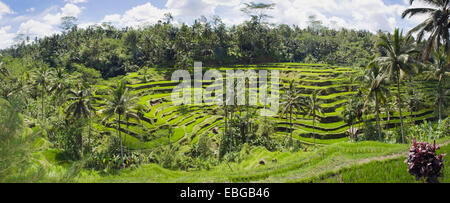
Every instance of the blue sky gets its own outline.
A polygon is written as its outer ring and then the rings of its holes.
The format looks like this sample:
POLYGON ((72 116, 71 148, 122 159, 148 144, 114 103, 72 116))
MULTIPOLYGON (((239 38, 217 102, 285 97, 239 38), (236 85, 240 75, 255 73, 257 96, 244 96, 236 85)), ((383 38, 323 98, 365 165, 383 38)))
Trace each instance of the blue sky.
MULTIPOLYGON (((114 0, 0 0, 0 48, 6 48, 17 42, 17 36, 43 37, 60 32, 60 18, 64 16, 74 16, 79 19, 78 23, 80 27, 109 22, 119 27, 130 26, 136 27, 156 23, 166 13, 171 12, 175 18, 176 23, 190 23, 202 15, 209 17, 216 15, 220 16, 225 23, 229 25, 241 23, 248 18, 239 11, 244 3, 252 0, 114 0)), ((413 19, 401 19, 400 15, 402 11, 409 7, 409 0, 282 0, 253 0, 257 2, 276 3, 275 9, 271 11, 272 23, 282 23, 307 27, 308 16, 315 15, 326 26, 337 29, 342 27, 367 30, 374 32, 378 30, 392 31, 396 26, 407 30, 425 18, 425 16, 420 16, 413 19)), ((419 2, 415 7, 422 6, 419 2)))

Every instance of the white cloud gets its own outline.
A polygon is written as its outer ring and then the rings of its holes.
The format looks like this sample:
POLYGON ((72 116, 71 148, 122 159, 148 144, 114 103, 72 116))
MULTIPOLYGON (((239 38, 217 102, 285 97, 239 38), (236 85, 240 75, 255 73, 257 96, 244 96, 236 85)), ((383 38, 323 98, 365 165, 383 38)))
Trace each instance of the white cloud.
MULTIPOLYGON (((383 0, 322 0, 318 1, 304 0, 257 0, 257 2, 276 3, 276 7, 267 14, 274 16, 268 21, 272 23, 294 25, 304 28, 308 25, 309 16, 313 15, 325 25, 334 29, 344 28, 362 29, 374 32, 380 30, 392 31, 397 26, 406 30, 423 21, 427 16, 419 16, 402 20, 400 15, 405 9, 413 7, 430 7, 420 1, 415 1, 413 5, 409 6, 409 0, 403 0, 388 4, 383 0)), ((102 20, 96 22, 80 22, 79 27, 83 28, 88 26, 105 22, 110 22, 117 26, 124 27, 128 26, 135 27, 156 23, 163 18, 165 13, 172 13, 175 19, 175 24, 182 22, 189 23, 203 15, 209 18, 214 15, 220 16, 226 25, 234 25, 239 24, 250 18, 239 10, 247 3, 254 0, 167 0, 164 8, 158 8, 149 3, 136 6, 123 13, 106 15, 102 20)), ((63 7, 53 6, 35 16, 22 15, 11 18, 7 16, 9 23, 0 25, 5 27, 0 27, 0 48, 12 42, 12 30, 18 34, 41 37, 56 33, 62 17, 67 16, 79 17, 85 8, 78 5, 81 3, 85 3, 89 0, 63 0, 67 3, 63 7), (14 24, 21 25, 16 27, 14 24)), ((0 1, 0 19, 6 15, 15 13, 10 7, 0 1)), ((35 12, 35 8, 28 8, 27 13, 35 12)))
POLYGON ((78 25, 78 28, 85 29, 89 27, 98 24, 94 22, 85 22, 87 23, 82 23, 78 25))
POLYGON ((167 9, 160 9, 154 6, 150 2, 142 5, 134 7, 126 12, 122 15, 118 14, 109 15, 105 16, 101 22, 110 22, 116 25, 123 27, 129 26, 133 27, 137 27, 149 24, 153 24, 160 20, 164 17, 164 14, 170 11, 167 9))
POLYGON ((81 12, 81 8, 80 8, 77 6, 73 4, 66 4, 62 9, 61 7, 62 15, 65 16, 71 16, 78 17, 78 16, 81 12))
MULTIPOLYGON (((401 18, 401 13, 406 9, 410 7, 409 0, 403 0, 392 4, 388 4, 383 0, 323 0, 319 1, 303 0, 261 0, 260 2, 276 4, 275 8, 269 11, 269 15, 274 16, 269 21, 272 23, 293 25, 297 25, 303 28, 308 27, 309 16, 313 15, 326 26, 336 29, 344 27, 352 29, 365 30, 376 32, 379 30, 389 31, 393 31, 396 26, 408 29, 424 20, 425 16, 421 16, 403 20, 401 18)), ((251 0, 231 0, 227 1, 219 0, 168 0, 164 8, 157 8, 150 3, 137 6, 127 11, 123 14, 114 14, 105 16, 101 22, 110 22, 121 27, 130 26, 134 27, 147 24, 152 24, 163 18, 164 13, 171 12, 176 21, 183 22, 190 24, 201 16, 210 17, 214 15, 218 15, 222 18, 223 22, 229 25, 237 25, 250 18, 242 13, 240 9, 251 0)), ((411 7, 423 7, 422 3, 417 2, 411 7)))
POLYGON ((214 14, 215 13, 215 9, 217 5, 214 1, 200 0, 168 0, 166 4, 166 7, 172 11, 175 16, 192 17, 197 18, 201 16, 202 15, 209 16, 214 14))
POLYGON ((78 17, 82 10, 81 8, 74 4, 69 3, 59 10, 61 11, 55 14, 51 14, 49 13, 43 17, 43 20, 45 20, 47 24, 54 25, 60 24, 61 22, 61 18, 64 17, 69 16, 78 17))
POLYGON ((0 18, 1 20, 3 16, 7 14, 14 14, 14 11, 12 10, 11 9, 9 6, 0 1, 0 18))
POLYGON ((11 26, 0 27, 0 49, 2 49, 10 47, 12 44, 13 46, 15 36, 17 36, 13 33, 9 33, 10 29, 11 31, 11 26))
POLYGON ((101 21, 103 22, 118 23, 122 22, 121 21, 121 15, 119 14, 111 14, 113 15, 109 15, 105 16, 103 20, 101 21))
POLYGON ((405 6, 399 4, 387 5, 381 0, 324 0, 320 1, 300 0, 291 0, 287 1, 273 0, 269 2, 276 3, 275 9, 271 13, 274 17, 271 22, 298 25, 301 27, 307 27, 308 16, 315 15, 317 19, 322 21, 324 25, 336 28, 343 27, 368 30, 374 32, 380 29, 390 31, 394 29, 397 22, 397 18, 400 14, 397 12, 405 6))
POLYGON ((89 0, 63 0, 66 2, 73 3, 74 4, 81 3, 85 3, 89 0))
POLYGON ((54 29, 51 25, 41 22, 33 20, 28 20, 20 25, 19 30, 18 28, 17 34, 28 36, 32 38, 37 37, 39 38, 47 36, 54 34, 59 33, 58 31, 54 29))

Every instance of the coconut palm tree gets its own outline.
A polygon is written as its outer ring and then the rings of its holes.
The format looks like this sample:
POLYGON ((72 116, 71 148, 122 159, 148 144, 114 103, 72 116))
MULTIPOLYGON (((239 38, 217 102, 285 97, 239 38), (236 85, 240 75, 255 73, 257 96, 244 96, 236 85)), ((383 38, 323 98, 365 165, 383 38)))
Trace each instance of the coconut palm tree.
POLYGON ((438 85, 436 90, 437 96, 436 94, 438 110, 439 118, 441 121, 442 119, 442 110, 444 99, 444 90, 443 86, 445 83, 446 76, 450 75, 450 72, 447 72, 446 69, 450 62, 450 58, 446 53, 444 48, 440 49, 440 50, 433 53, 433 61, 432 63, 428 63, 429 70, 425 71, 425 75, 426 74, 428 79, 438 80, 438 85))
POLYGON ((366 87, 365 87, 368 91, 367 95, 365 99, 365 103, 364 106, 367 107, 370 101, 374 102, 375 108, 376 120, 378 129, 378 133, 380 141, 381 141, 382 137, 381 133, 380 112, 380 102, 384 102, 386 99, 385 100, 385 96, 389 91, 386 85, 386 75, 384 75, 381 71, 379 67, 378 68, 375 64, 371 64, 367 67, 367 71, 365 77, 364 76, 365 80, 366 87))
POLYGON ((54 80, 53 84, 50 88, 50 91, 54 92, 55 100, 58 104, 59 106, 65 100, 65 96, 66 96, 64 93, 67 88, 68 88, 70 83, 69 76, 65 71, 64 68, 59 67, 55 69, 54 76, 54 80))
MULTIPOLYGON (((411 17, 417 15, 422 15, 424 14, 428 16, 426 20, 418 25, 409 32, 409 34, 418 33, 417 37, 419 42, 420 42, 426 33, 429 33, 430 35, 427 41, 424 56, 427 61, 431 51, 432 47, 434 47, 436 51, 441 44, 442 40, 446 51, 448 56, 450 53, 449 35, 450 21, 450 9, 449 0, 422 0, 420 1, 428 5, 431 7, 423 8, 410 8, 406 10, 402 13, 402 19, 408 16, 411 17)), ((411 6, 414 0, 410 0, 411 6)))
POLYGON ((356 110, 354 109, 353 100, 354 99, 350 98, 347 105, 346 105, 344 110, 343 112, 343 116, 344 122, 345 122, 351 125, 350 131, 349 131, 351 139, 354 140, 356 140, 354 136, 355 134, 354 127, 354 123, 356 119, 356 110))
POLYGON ((307 115, 313 117, 313 128, 314 146, 315 146, 316 141, 315 130, 315 125, 317 114, 322 114, 323 116, 323 109, 321 106, 322 102, 319 100, 318 96, 321 92, 322 91, 317 92, 317 90, 314 90, 311 96, 306 101, 309 107, 307 111, 307 115))
POLYGON ((402 109, 401 94, 401 90, 400 83, 401 79, 410 74, 417 73, 418 71, 418 64, 411 55, 418 52, 413 47, 411 39, 411 36, 404 37, 397 27, 392 37, 390 34, 381 34, 378 41, 376 45, 379 48, 383 49, 387 54, 387 56, 381 56, 374 59, 371 63, 377 64, 384 72, 389 78, 394 78, 397 84, 397 101, 400 118, 401 127, 402 141, 405 142, 402 109))
POLYGON ((45 110, 44 106, 44 102, 45 94, 50 91, 50 85, 54 75, 53 71, 45 64, 40 64, 39 68, 34 71, 34 75, 36 84, 41 86, 41 106, 42 120, 44 120, 45 110))
POLYGON ((385 103, 381 105, 381 111, 385 113, 387 120, 386 124, 384 125, 384 129, 387 129, 389 127, 391 119, 392 111, 395 107, 394 101, 391 100, 394 100, 390 97, 386 97, 386 99, 385 103))
POLYGON ((105 108, 103 112, 104 116, 103 123, 113 117, 117 116, 117 131, 119 136, 120 142, 120 147, 121 157, 123 160, 123 142, 121 134, 121 119, 125 116, 127 112, 131 112, 130 108, 133 109, 136 102, 138 98, 131 95, 126 85, 125 81, 119 81, 116 88, 110 87, 110 94, 105 98, 106 102, 105 108))
POLYGON ((282 106, 282 115, 289 114, 290 130, 290 138, 289 145, 292 146, 293 142, 293 114, 295 114, 297 119, 297 115, 300 113, 304 114, 306 111, 304 107, 305 105, 306 107, 306 102, 305 100, 299 93, 296 89, 294 83, 294 81, 290 81, 289 89, 283 94, 281 98, 282 102, 281 104, 282 106))
MULTIPOLYGON (((93 101, 92 92, 88 89, 90 88, 85 88, 80 85, 77 86, 79 87, 75 90, 72 89, 68 91, 68 96, 69 96, 68 100, 72 102, 67 106, 66 110, 66 114, 69 119, 69 120, 80 119, 88 119, 89 121, 89 127, 88 146, 88 150, 90 150, 91 128, 91 123, 90 121, 93 115, 95 115, 95 110, 92 105, 93 101)), ((82 146, 82 138, 80 138, 80 143, 82 146)))

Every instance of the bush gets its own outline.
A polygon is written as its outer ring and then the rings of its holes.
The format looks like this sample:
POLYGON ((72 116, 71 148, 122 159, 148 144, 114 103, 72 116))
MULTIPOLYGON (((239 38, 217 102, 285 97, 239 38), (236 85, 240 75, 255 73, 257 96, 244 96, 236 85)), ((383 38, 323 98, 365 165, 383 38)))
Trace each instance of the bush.
POLYGON ((450 117, 444 120, 439 122, 438 129, 442 134, 443 137, 450 136, 450 117))
POLYGON ((420 125, 412 126, 411 127, 407 129, 411 138, 416 140, 430 142, 434 140, 442 138, 450 135, 450 122, 448 118, 447 119, 443 121, 439 121, 438 123, 434 123, 426 121, 420 125))
POLYGON ((422 179, 426 179, 428 183, 439 183, 438 177, 442 177, 444 175, 440 172, 443 166, 443 160, 444 154, 437 156, 435 151, 440 148, 435 144, 435 141, 433 146, 428 143, 417 143, 416 140, 413 140, 413 145, 410 149, 410 152, 408 158, 405 162, 408 163, 408 172, 416 177, 416 180, 422 179))
POLYGON ((37 134, 25 129, 23 117, 19 112, 21 105, 16 101, 7 101, 0 98, 0 183, 9 182, 36 182, 42 179, 46 172, 42 167, 35 167, 31 158, 33 156, 33 152, 37 151, 36 147, 33 144, 36 138, 39 138, 37 134))
MULTIPOLYGON (((380 139, 378 132, 378 130, 375 124, 369 120, 365 120, 364 122, 363 133, 364 135, 362 139, 368 141, 379 141, 380 139)), ((383 141, 384 137, 382 132, 382 139, 383 141)))
POLYGON ((103 154, 94 154, 90 156, 87 158, 85 167, 94 169, 99 170, 116 170, 124 168, 135 167, 139 165, 149 163, 149 158, 144 154, 137 153, 133 152, 133 153, 124 154, 123 161, 120 155, 110 154, 107 153, 103 154))

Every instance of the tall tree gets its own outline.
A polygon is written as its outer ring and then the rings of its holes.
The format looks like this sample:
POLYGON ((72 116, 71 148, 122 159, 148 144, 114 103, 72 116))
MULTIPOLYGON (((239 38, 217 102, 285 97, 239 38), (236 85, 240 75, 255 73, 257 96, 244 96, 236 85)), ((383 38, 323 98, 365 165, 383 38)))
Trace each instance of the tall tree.
POLYGON ((367 71, 365 76, 366 86, 366 87, 368 91, 365 103, 364 105, 366 106, 368 105, 370 101, 374 102, 375 106, 376 121, 377 123, 379 138, 381 142, 382 137, 381 132, 382 132, 381 128, 380 115, 380 102, 384 103, 385 99, 385 96, 388 92, 389 91, 386 84, 386 77, 387 76, 382 73, 381 69, 374 64, 370 64, 367 68, 367 71))
POLYGON ((41 64, 40 63, 39 68, 35 69, 34 74, 36 84, 41 86, 41 112, 42 120, 44 120, 45 112, 44 104, 45 94, 50 91, 50 85, 54 75, 53 71, 45 64, 41 64))
MULTIPOLYGON (((78 88, 69 90, 68 93, 69 98, 67 99, 72 102, 67 106, 66 111, 67 116, 69 120, 82 119, 87 119, 89 123, 88 128, 89 128, 88 143, 88 150, 90 150, 91 130, 91 119, 95 114, 95 110, 92 105, 93 99, 91 91, 87 88, 78 85, 78 88)), ((82 137, 80 137, 79 140, 82 150, 82 137)))
POLYGON ((450 73, 446 71, 447 67, 450 63, 450 58, 446 53, 444 48, 443 48, 438 51, 434 52, 433 53, 433 62, 428 63, 428 65, 429 69, 425 71, 426 76, 427 74, 428 79, 433 79, 438 81, 438 85, 436 91, 436 97, 438 109, 439 119, 442 120, 442 110, 444 106, 443 104, 445 101, 446 94, 445 93, 446 91, 444 86, 446 83, 446 78, 450 73))
POLYGON ((132 111, 129 109, 133 109, 138 99, 138 98, 131 95, 126 85, 126 81, 119 81, 116 88, 111 87, 109 95, 105 98, 106 102, 105 108, 103 112, 104 116, 103 121, 106 121, 113 117, 117 116, 117 131, 119 136, 120 142, 120 149, 121 157, 123 160, 123 142, 121 134, 121 120, 126 113, 132 111))
POLYGON ((296 119, 298 114, 302 114, 304 115, 306 111, 306 107, 305 109, 306 103, 305 98, 302 97, 296 89, 294 82, 295 81, 291 81, 289 87, 289 88, 284 95, 283 93, 281 98, 282 102, 281 101, 282 109, 282 114, 280 115, 286 115, 286 118, 289 113, 290 131, 290 137, 289 144, 292 148, 293 140, 293 116, 294 114, 296 119))
POLYGON ((323 102, 319 100, 319 97, 318 97, 321 92, 322 91, 317 92, 317 90, 314 90, 312 94, 307 101, 309 108, 307 111, 308 116, 312 116, 313 118, 313 129, 314 145, 314 147, 316 143, 315 128, 316 118, 318 114, 323 114, 323 109, 321 105, 322 103, 323 102))
POLYGON ((54 100, 59 107, 65 100, 66 95, 64 94, 67 89, 70 85, 70 80, 69 76, 62 67, 57 67, 54 73, 54 81, 50 88, 51 91, 54 92, 54 100))
POLYGON ((386 75, 391 78, 395 79, 397 83, 397 101, 400 117, 402 140, 403 142, 407 141, 405 139, 403 119, 402 111, 401 90, 400 83, 401 79, 411 74, 418 72, 418 63, 413 59, 415 58, 411 55, 418 52, 413 48, 411 36, 404 37, 397 27, 392 37, 390 34, 383 34, 379 37, 379 41, 376 45, 388 54, 385 56, 381 56, 375 59, 371 62, 379 65, 384 70, 386 75))
POLYGON ((350 137, 353 141, 357 140, 355 138, 356 131, 355 133, 354 123, 356 119, 356 111, 354 108, 355 106, 351 97, 344 109, 343 113, 342 113, 344 121, 345 122, 349 124, 350 124, 351 127, 349 131, 350 135, 350 137))

